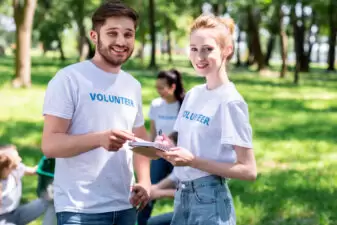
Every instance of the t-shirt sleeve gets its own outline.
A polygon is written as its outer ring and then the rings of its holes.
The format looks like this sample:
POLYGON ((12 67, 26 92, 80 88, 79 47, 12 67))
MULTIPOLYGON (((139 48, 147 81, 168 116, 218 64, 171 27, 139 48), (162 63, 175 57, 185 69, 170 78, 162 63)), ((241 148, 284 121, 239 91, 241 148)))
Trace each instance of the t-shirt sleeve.
POLYGON ((168 176, 168 179, 175 183, 175 185, 178 185, 179 181, 177 177, 175 175, 173 170, 168 176))
POLYGON ((24 176, 26 169, 26 165, 22 163, 21 162, 15 170, 16 173, 19 179, 20 179, 24 176))
POLYGON ((221 121, 222 125, 221 136, 221 144, 227 144, 234 145, 247 148, 253 148, 252 139, 252 129, 249 120, 249 116, 248 107, 246 103, 242 101, 234 101, 228 103, 221 106, 221 121))
POLYGON ((152 101, 149 111, 148 116, 150 120, 155 120, 156 116, 156 111, 154 106, 154 102, 152 101))
POLYGON ((134 128, 136 128, 140 127, 144 125, 144 120, 142 105, 142 98, 141 87, 140 87, 138 92, 138 96, 137 107, 136 105, 137 109, 137 112, 134 124, 134 128))
POLYGON ((43 115, 51 115, 59 117, 66 119, 72 119, 75 107, 75 98, 74 89, 68 76, 63 71, 59 71, 52 79, 48 84, 45 94, 43 109, 43 115))

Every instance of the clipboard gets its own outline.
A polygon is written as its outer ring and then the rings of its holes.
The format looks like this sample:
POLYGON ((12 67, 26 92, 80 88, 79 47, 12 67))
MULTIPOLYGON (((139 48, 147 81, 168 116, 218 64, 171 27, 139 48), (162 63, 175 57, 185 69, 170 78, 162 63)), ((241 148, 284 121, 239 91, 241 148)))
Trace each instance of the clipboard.
POLYGON ((138 141, 139 142, 135 141, 133 142, 129 142, 129 146, 130 146, 132 151, 152 159, 157 159, 161 158, 155 153, 159 150, 162 151, 169 151, 170 148, 166 146, 156 142, 138 141))

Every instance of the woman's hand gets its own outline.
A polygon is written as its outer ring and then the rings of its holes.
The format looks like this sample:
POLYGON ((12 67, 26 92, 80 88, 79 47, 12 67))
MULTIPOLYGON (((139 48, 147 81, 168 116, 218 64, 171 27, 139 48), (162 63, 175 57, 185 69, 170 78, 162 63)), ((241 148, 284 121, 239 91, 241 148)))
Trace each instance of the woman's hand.
POLYGON ((161 152, 163 151, 158 151, 158 155, 163 158, 170 162, 172 165, 177 166, 192 166, 193 162, 194 164, 195 157, 190 151, 180 147, 174 147, 169 150, 171 151, 161 152))
POLYGON ((171 148, 175 147, 175 145, 171 139, 164 134, 163 135, 159 135, 155 138, 155 142, 159 143, 167 147, 171 148))

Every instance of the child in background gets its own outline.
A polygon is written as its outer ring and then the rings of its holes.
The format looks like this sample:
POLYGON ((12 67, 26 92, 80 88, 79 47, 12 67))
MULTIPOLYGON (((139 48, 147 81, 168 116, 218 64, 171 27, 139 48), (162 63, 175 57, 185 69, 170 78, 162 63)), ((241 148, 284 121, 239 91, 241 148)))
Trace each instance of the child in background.
POLYGON ((42 215, 50 204, 49 199, 47 192, 44 196, 44 198, 40 198, 23 205, 20 205, 21 198, 22 194, 22 177, 26 175, 35 175, 37 167, 30 167, 26 166, 21 162, 21 158, 18 153, 15 146, 12 145, 0 146, 0 177, 1 181, 0 186, 1 197, 0 204, 0 225, 24 225, 29 223, 35 220, 42 215))
MULTIPOLYGON (((156 84, 156 88, 158 93, 160 97, 153 100, 151 104, 149 113, 149 117, 151 121, 150 128, 150 134, 152 141, 155 140, 156 136, 161 134, 169 136, 173 131, 173 127, 177 117, 181 104, 182 104, 185 93, 182 82, 181 75, 177 70, 172 69, 168 71, 160 71, 157 76, 156 84)), ((173 166, 168 162, 164 159, 159 159, 151 161, 151 181, 153 185, 157 183, 166 177, 172 172, 173 166)), ((146 207, 141 211, 139 212, 138 219, 138 225, 146 225, 147 221, 150 216, 155 203, 155 201, 150 201, 146 207)))

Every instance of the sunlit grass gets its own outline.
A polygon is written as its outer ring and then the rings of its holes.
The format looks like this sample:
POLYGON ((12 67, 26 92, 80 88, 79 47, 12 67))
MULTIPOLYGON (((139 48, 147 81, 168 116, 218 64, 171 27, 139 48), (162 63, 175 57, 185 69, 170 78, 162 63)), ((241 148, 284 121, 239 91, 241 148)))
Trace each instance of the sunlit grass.
MULTIPOLYGON (((238 225, 294 225, 301 224, 315 225, 319 224, 326 225, 337 224, 336 210, 337 206, 337 172, 337 146, 337 74, 327 74, 314 68, 311 74, 301 74, 301 82, 299 86, 293 85, 291 77, 281 80, 277 78, 263 77, 254 72, 242 69, 230 71, 230 76, 248 103, 250 112, 250 118, 254 133, 254 147, 258 164, 259 176, 256 182, 248 182, 233 180, 229 181, 236 208, 238 225)), ((37 163, 41 156, 40 148, 42 128, 42 106, 46 84, 56 72, 60 68, 74 61, 62 63, 48 59, 34 58, 32 72, 33 86, 29 89, 11 89, 10 84, 10 79, 14 72, 12 58, 2 58, 0 62, 0 96, 2 106, 0 116, 0 144, 13 143, 17 145, 24 160, 29 166, 37 163)), ((148 70, 136 60, 132 60, 126 65, 125 70, 132 73, 142 84, 143 90, 144 114, 148 122, 147 114, 151 100, 156 97, 154 71, 148 70)), ((185 88, 189 89, 195 85, 203 82, 203 78, 194 76, 194 72, 187 61, 175 61, 174 65, 183 72, 185 88)), ((24 190, 23 201, 33 200, 36 196, 35 191, 37 182, 36 178, 29 177, 24 179, 24 190)), ((154 215, 172 210, 172 200, 161 200, 156 205, 154 215)), ((174 66, 159 62, 167 69, 174 66)), ((35 221, 34 225, 41 224, 35 221)))

